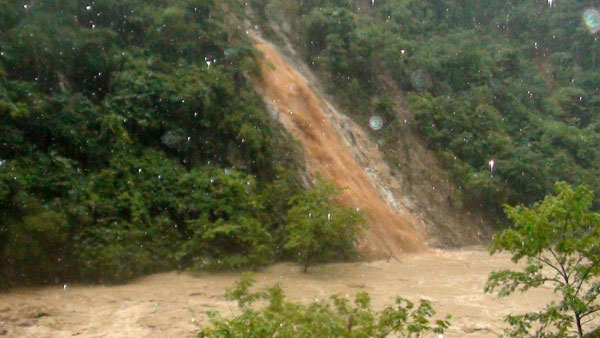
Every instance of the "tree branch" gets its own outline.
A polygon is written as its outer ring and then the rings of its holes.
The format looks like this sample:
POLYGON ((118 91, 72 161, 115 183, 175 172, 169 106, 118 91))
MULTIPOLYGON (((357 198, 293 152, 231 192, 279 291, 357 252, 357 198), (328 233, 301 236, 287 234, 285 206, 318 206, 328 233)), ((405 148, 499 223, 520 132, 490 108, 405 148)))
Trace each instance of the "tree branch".
POLYGON ((596 309, 590 310, 580 315, 580 317, 581 319, 596 312, 600 311, 600 308, 594 308, 596 309))
POLYGON ((562 273, 560 273, 564 280, 567 286, 571 285, 570 284, 569 281, 569 277, 565 270, 562 262, 561 261, 557 256, 552 249, 553 248, 548 248, 549 252, 551 253, 554 258, 558 263, 562 271, 562 273))
POLYGON ((575 294, 576 297, 580 291, 581 287, 583 284, 588 275, 592 270, 595 267, 600 263, 600 261, 597 261, 590 265, 582 277, 578 285, 575 294))
POLYGON ((538 260, 539 261, 551 267, 555 270, 560 274, 561 274, 561 271, 555 266, 552 263, 545 259, 541 257, 541 253, 540 252, 540 257, 532 256, 531 257, 538 260))

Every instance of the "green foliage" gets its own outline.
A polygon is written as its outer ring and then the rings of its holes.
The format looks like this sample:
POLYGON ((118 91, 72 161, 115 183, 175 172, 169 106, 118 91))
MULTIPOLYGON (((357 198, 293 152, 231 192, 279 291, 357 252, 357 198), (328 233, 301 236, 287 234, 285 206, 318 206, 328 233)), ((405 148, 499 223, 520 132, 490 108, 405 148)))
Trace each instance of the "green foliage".
MULTIPOLYGON (((289 37, 303 53, 307 63, 317 70, 337 100, 356 121, 367 121, 372 114, 384 117, 386 128, 372 132, 391 145, 400 143, 403 130, 393 123, 394 112, 409 104, 408 111, 414 115, 414 126, 430 147, 439 153, 462 194, 460 205, 488 212, 492 218, 503 220, 502 203, 530 205, 550 192, 555 181, 583 182, 596 193, 595 206, 600 205, 600 181, 594 171, 598 166, 600 97, 598 84, 600 41, 583 26, 581 14, 591 4, 580 1, 554 2, 552 6, 540 1, 448 1, 388 0, 369 4, 330 0, 302 2, 300 6, 279 0, 272 0, 265 7, 264 17, 292 27, 289 37), (378 97, 397 98, 399 89, 408 93, 409 102, 393 101, 389 104, 378 97), (491 178, 488 162, 493 159, 496 164, 491 178)), ((381 147, 389 161, 400 162, 400 153, 393 147, 381 147)))
POLYGON ((65 215, 51 210, 38 210, 35 214, 26 216, 20 221, 11 222, 6 232, 6 245, 2 253, 7 259, 7 264, 15 267, 3 278, 10 279, 23 275, 38 274, 40 279, 48 279, 53 277, 53 266, 62 264, 67 261, 71 245, 67 240, 67 224, 65 215))
POLYGON ((268 219, 258 193, 255 180, 251 177, 229 169, 215 169, 211 171, 192 170, 183 180, 182 185, 194 187, 191 193, 181 199, 181 206, 185 214, 198 215, 188 220, 185 225, 189 240, 184 244, 180 253, 182 262, 192 257, 193 264, 198 268, 237 268, 245 266, 260 266, 270 262, 272 250, 272 243, 270 234, 264 224, 268 219))
POLYGON ((271 119, 248 76, 257 73, 256 55, 246 34, 240 30, 245 4, 237 0, 118 1, 100 0, 89 4, 74 0, 46 2, 4 3, 0 9, 0 277, 0 286, 25 283, 59 283, 63 281, 121 282, 139 275, 174 268, 217 268, 256 267, 270 262, 277 254, 272 236, 280 234, 290 197, 300 189, 294 179, 278 179, 274 176, 295 177, 295 148, 271 119), (285 206, 267 204, 268 191, 279 194, 269 196, 285 206))
POLYGON ((503 231, 495 235, 491 253, 506 251, 510 253, 514 262, 526 260, 522 269, 497 271, 491 273, 485 288, 485 292, 497 292, 499 296, 506 296, 518 290, 522 292, 548 284, 559 297, 558 302, 553 301, 543 310, 522 315, 510 315, 505 319, 512 327, 506 332, 509 337, 580 337, 593 330, 586 323, 600 308, 597 300, 600 293, 600 215, 589 210, 593 199, 593 194, 585 187, 573 188, 564 182, 556 183, 556 195, 549 195, 540 203, 535 204, 532 208, 521 206, 506 206, 507 215, 514 223, 514 227, 503 231))
POLYGON ((227 291, 227 299, 237 301, 241 314, 231 319, 222 319, 218 313, 209 313, 211 325, 202 329, 199 334, 200 337, 362 337, 386 337, 391 335, 405 337, 422 337, 430 333, 443 333, 450 325, 449 316, 442 320, 436 320, 434 325, 429 321, 436 314, 430 301, 422 300, 416 305, 410 301, 398 296, 394 306, 388 306, 379 313, 371 308, 369 295, 363 292, 356 294, 353 305, 345 298, 338 296, 331 296, 331 302, 321 301, 314 301, 306 305, 287 301, 279 284, 255 293, 249 291, 254 282, 251 275, 245 274, 232 290, 227 291), (265 301, 267 305, 255 310, 251 307, 256 301, 265 301))
POLYGON ((304 272, 306 272, 309 265, 313 262, 352 257, 356 254, 355 246, 359 229, 366 226, 366 218, 357 210, 342 205, 334 199, 341 191, 331 183, 318 178, 314 187, 292 198, 290 202, 290 208, 287 215, 287 223, 285 231, 284 248, 293 257, 304 265, 304 272))

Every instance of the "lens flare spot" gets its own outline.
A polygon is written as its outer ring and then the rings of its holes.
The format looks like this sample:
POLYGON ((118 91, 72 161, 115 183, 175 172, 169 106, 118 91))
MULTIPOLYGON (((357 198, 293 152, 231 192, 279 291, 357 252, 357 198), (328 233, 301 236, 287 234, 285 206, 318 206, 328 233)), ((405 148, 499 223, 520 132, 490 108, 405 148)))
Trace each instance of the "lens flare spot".
POLYGON ((374 116, 370 118, 369 124, 370 128, 374 130, 378 130, 382 128, 383 126, 383 121, 381 117, 377 116, 374 116))
POLYGON ((412 86, 416 89, 420 91, 422 90, 426 90, 431 88, 433 84, 431 76, 428 72, 419 69, 411 73, 411 82, 412 86))
POLYGON ((594 9, 588 9, 584 11, 583 15, 583 19, 586 26, 590 32, 594 34, 600 31, 600 13, 598 10, 594 9))

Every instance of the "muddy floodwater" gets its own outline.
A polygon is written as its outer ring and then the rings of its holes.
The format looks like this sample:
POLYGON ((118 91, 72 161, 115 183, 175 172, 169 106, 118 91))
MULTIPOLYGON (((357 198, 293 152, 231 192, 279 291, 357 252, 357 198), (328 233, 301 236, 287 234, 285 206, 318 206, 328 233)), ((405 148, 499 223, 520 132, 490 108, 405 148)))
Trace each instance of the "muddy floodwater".
MULTIPOLYGON (((191 274, 171 272, 145 277, 120 286, 98 286, 72 285, 13 289, 0 294, 0 331, 9 336, 40 337, 192 337, 207 320, 206 312, 217 310, 227 317, 235 314, 236 304, 225 300, 223 291, 239 278, 240 273, 191 274)), ((374 308, 379 309, 392 302, 397 294, 415 301, 424 298, 432 301, 439 315, 453 314, 452 326, 444 337, 496 337, 504 326, 502 318, 510 313, 520 313, 541 307, 551 299, 552 293, 548 287, 501 299, 482 292, 488 273, 493 270, 514 267, 507 255, 490 256, 482 247, 471 247, 463 250, 429 250, 423 253, 402 256, 397 260, 319 265, 311 268, 308 274, 301 273, 300 267, 292 263, 280 263, 256 272, 257 286, 269 286, 279 281, 288 296, 295 300, 307 302, 313 299, 321 299, 336 293, 352 297, 356 292, 365 291, 371 295, 374 308)))

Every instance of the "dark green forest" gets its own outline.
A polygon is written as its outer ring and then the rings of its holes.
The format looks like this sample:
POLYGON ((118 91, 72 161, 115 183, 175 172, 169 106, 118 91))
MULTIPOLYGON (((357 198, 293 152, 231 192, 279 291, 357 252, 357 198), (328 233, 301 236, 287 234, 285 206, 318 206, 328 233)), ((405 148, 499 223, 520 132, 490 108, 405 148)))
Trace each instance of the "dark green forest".
MULTIPOLYGON (((385 126, 377 132, 390 165, 395 166, 398 154, 394 149, 404 128, 415 128, 431 149, 435 150, 459 190, 457 208, 480 210, 500 224, 507 219, 502 214, 502 203, 530 205, 550 192, 557 180, 586 185, 595 193, 594 210, 600 205, 600 115, 600 73, 596 58, 600 51, 598 37, 588 29, 581 15, 586 8, 600 6, 599 1, 555 1, 473 0, 389 0, 385 1, 323 0, 292 1, 276 0, 98 0, 14 1, 0 0, 0 284, 59 283, 64 280, 118 282, 152 272, 193 267, 201 269, 255 267, 292 255, 284 249, 288 209, 312 207, 293 204, 303 196, 301 151, 268 113, 251 79, 259 77, 258 55, 246 33, 244 20, 257 24, 267 37, 278 38, 269 21, 280 25, 311 67, 318 71, 331 93, 350 116, 365 125, 373 114, 382 117, 385 126), (393 98, 401 91, 414 118, 409 124, 397 117, 398 104, 393 98), (489 160, 496 161, 490 176, 489 160)), ((331 195, 323 198, 333 204, 331 195)))
POLYGON ((194 266, 205 268, 256 266, 270 262, 278 253, 276 246, 289 197, 300 189, 295 174, 298 155, 281 129, 270 120, 260 97, 254 90, 249 77, 257 75, 256 55, 240 24, 245 5, 237 1, 183 0, 177 1, 110 0, 89 2, 68 0, 15 2, 2 0, 0 11, 0 284, 29 283, 57 283, 64 279, 85 281, 114 282, 157 271, 194 266))
MULTIPOLYGON (((478 210, 503 223, 502 203, 530 205, 552 191, 555 181, 588 185, 599 197, 600 99, 600 40, 583 22, 584 9, 600 7, 599 1, 554 1, 550 7, 548 1, 452 0, 419 1, 415 0, 381 0, 377 1, 325 0, 300 1, 264 0, 255 2, 255 9, 265 18, 279 22, 280 27, 288 27, 289 37, 301 50, 307 63, 322 75, 337 103, 357 121, 367 127, 370 116, 377 115, 384 119, 385 127, 371 134, 382 141, 380 145, 392 167, 398 166, 398 140, 408 125, 397 116, 398 103, 393 100, 398 92, 406 93, 406 104, 414 119, 408 126, 416 128, 429 147, 437 152, 459 192, 456 207, 478 210), (492 159, 496 165, 491 176, 489 163, 492 159)), ((598 208, 600 201, 597 197, 594 204, 598 208)))

